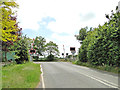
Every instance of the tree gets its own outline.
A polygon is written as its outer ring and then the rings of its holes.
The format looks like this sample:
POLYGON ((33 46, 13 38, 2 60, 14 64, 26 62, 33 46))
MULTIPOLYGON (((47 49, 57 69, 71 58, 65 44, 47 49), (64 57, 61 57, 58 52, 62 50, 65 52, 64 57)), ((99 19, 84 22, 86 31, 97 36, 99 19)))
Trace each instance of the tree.
POLYGON ((52 55, 56 56, 59 56, 58 44, 57 46, 56 43, 54 43, 51 41, 45 45, 45 49, 48 54, 48 58, 49 56, 50 58, 54 56, 52 55))
POLYGON ((14 16, 15 12, 14 13, 10 7, 15 8, 19 7, 18 6, 15 2, 2 2, 2 8, 1 6, 2 14, 2 41, 6 42, 11 41, 16 41, 17 39, 17 33, 20 29, 18 27, 18 23, 16 21, 17 17, 16 19, 16 16, 14 16))
POLYGON ((2 50, 5 51, 5 61, 7 61, 7 59, 6 55, 9 50, 8 47, 9 47, 14 44, 12 43, 15 42, 18 38, 18 34, 19 36, 20 32, 22 29, 18 27, 18 23, 16 21, 17 18, 16 17, 15 15, 14 17, 15 13, 12 9, 14 8, 18 8, 18 4, 16 3, 12 0, 12 3, 11 0, 8 1, 10 2, 2 2, 1 0, 0 4, 1 2, 0 7, 1 5, 0 9, 2 9, 0 11, 2 11, 1 14, 2 14, 2 18, 1 17, 0 19, 2 19, 2 24, 1 22, 0 24, 2 27, 1 29, 0 27, 0 31, 2 31, 2 35, 0 36, 0 40, 2 40, 2 50))
POLYGON ((17 63, 23 63, 23 61, 29 61, 29 50, 28 43, 29 45, 28 40, 30 39, 26 37, 26 34, 25 36, 21 36, 19 41, 18 41, 13 44, 15 45, 11 47, 11 51, 14 51, 15 53, 15 58, 17 63))
POLYGON ((41 36, 37 37, 36 37, 34 41, 34 49, 38 50, 37 51, 36 53, 40 54, 38 55, 43 55, 45 50, 45 42, 46 42, 45 38, 44 38, 41 36))
POLYGON ((101 65, 99 66, 104 65, 118 67, 119 67, 120 63, 120 12, 118 12, 114 13, 112 9, 111 13, 112 11, 111 17, 110 15, 106 15, 106 18, 108 18, 108 22, 105 22, 103 26, 99 25, 98 28, 90 29, 92 30, 88 31, 86 37, 85 35, 85 33, 82 33, 84 34, 80 36, 83 36, 85 36, 85 37, 86 38, 82 38, 80 37, 79 41, 80 40, 83 40, 82 43, 81 47, 80 47, 78 55, 79 59, 79 61, 84 62, 88 62, 92 65, 98 65, 96 66, 101 65))
POLYGON ((112 14, 111 16, 107 15, 106 16, 107 19, 108 17, 109 21, 107 22, 102 26, 99 25, 97 32, 98 32, 98 37, 96 37, 96 40, 93 40, 95 41, 90 44, 92 45, 89 45, 88 50, 89 50, 88 53, 88 57, 91 64, 96 65, 103 65, 114 66, 119 67, 120 63, 120 19, 119 21, 120 17, 120 13, 118 12, 119 13, 114 13, 112 9, 112 14))
POLYGON ((82 42, 79 42, 82 44, 83 39, 84 40, 87 35, 87 31, 88 27, 84 27, 86 28, 81 28, 79 32, 79 35, 76 36, 76 39, 82 42))

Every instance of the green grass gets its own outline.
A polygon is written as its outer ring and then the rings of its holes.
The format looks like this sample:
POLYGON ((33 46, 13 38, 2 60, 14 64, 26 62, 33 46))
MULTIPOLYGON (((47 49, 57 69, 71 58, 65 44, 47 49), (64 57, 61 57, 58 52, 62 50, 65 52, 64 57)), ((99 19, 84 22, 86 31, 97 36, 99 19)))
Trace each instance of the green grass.
POLYGON ((40 68, 40 64, 28 63, 25 64, 13 65, 12 65, 4 67, 2 67, 2 88, 35 88, 39 82, 40 80, 40 73, 41 75, 40 68))
POLYGON ((120 68, 116 67, 108 66, 109 65, 99 66, 91 65, 90 63, 86 62, 86 63, 78 61, 76 61, 71 63, 75 64, 88 67, 100 70, 109 72, 116 73, 116 74, 120 73, 120 68))

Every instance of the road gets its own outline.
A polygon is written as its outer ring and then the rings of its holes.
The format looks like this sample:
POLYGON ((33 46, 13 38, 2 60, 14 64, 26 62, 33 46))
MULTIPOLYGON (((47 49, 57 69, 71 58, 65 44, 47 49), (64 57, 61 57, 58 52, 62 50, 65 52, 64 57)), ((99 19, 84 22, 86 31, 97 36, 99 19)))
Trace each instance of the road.
POLYGON ((42 80, 42 85, 38 87, 47 88, 118 88, 118 76, 115 74, 110 74, 110 73, 97 70, 89 68, 82 66, 72 64, 68 62, 37 62, 35 63, 40 63, 42 67, 42 73, 43 71, 42 80))

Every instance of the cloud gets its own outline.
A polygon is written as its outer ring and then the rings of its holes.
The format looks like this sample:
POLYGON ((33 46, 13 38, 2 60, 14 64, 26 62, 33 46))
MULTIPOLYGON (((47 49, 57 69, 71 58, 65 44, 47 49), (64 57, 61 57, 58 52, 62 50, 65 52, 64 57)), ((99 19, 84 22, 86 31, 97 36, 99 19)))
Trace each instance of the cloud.
MULTIPOLYGON (((76 52, 79 52, 78 51, 79 46, 80 48, 80 43, 78 42, 74 36, 75 35, 68 35, 64 36, 56 33, 53 33, 51 38, 52 38, 54 42, 55 42, 59 45, 59 49, 62 54, 64 52, 63 49, 63 44, 65 48, 65 52, 70 54, 71 54, 70 49, 70 47, 75 47, 76 48, 76 52)), ((78 53, 76 53, 76 54, 77 54, 78 53)))
MULTIPOLYGON (((70 46, 74 46, 79 49, 80 45, 74 36, 78 31, 79 33, 80 28, 87 27, 85 26, 92 27, 97 27, 100 23, 102 26, 107 19, 105 18, 105 14, 110 14, 111 10, 114 10, 119 0, 104 0, 104 2, 101 0, 17 0, 18 3, 20 7, 19 6, 18 13, 18 21, 20 22, 19 26, 23 28, 23 32, 25 30, 31 30, 31 33, 35 32, 37 33, 36 35, 43 33, 49 32, 52 34, 47 33, 47 35, 45 38, 49 40, 47 41, 52 41, 56 42, 59 46, 61 53, 62 51, 63 53, 62 48, 63 43, 66 49, 66 52, 69 52, 69 48, 70 46), (46 32, 43 32, 43 30, 46 30, 46 32), (49 39, 48 37, 49 35, 49 39), (63 34, 65 35, 62 35, 63 34)), ((30 37, 32 37, 31 35, 30 37)))
POLYGON ((95 18, 95 14, 91 12, 89 13, 88 13, 84 15, 81 14, 80 16, 81 18, 79 19, 82 19, 80 20, 85 22, 91 20, 95 18))
POLYGON ((56 22, 52 22, 48 24, 48 28, 55 32, 60 33, 64 32, 67 33, 73 33, 79 29, 83 25, 83 21, 85 22, 84 25, 84 26, 89 25, 94 27, 99 25, 98 24, 99 21, 99 24, 103 24, 105 19, 105 13, 110 13, 111 10, 114 9, 117 4, 119 0, 111 0, 100 1, 94 0, 56 0, 33 0, 17 0, 20 6, 18 12, 18 20, 21 22, 20 25, 22 27, 25 29, 27 29, 38 30, 40 26, 39 26, 38 22, 40 22, 43 18, 44 17, 51 17, 55 18, 56 22), (92 21, 93 18, 95 22, 92 21), (82 18, 82 22, 81 19, 81 17, 82 18), (79 15, 82 15, 82 17, 81 16, 79 15), (90 23, 92 24, 89 24, 90 23))

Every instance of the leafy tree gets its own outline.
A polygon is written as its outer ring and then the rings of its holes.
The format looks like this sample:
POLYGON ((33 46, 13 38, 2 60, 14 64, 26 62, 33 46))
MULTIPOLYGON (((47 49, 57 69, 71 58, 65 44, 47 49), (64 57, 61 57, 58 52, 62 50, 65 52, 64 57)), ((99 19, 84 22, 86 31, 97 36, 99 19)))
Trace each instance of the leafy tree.
POLYGON ((79 42, 82 44, 83 39, 84 40, 87 35, 87 31, 88 27, 84 27, 86 28, 81 28, 79 32, 79 35, 76 36, 76 39, 82 42, 79 42))
POLYGON ((37 37, 36 37, 34 41, 34 49, 38 50, 37 51, 36 53, 40 54, 38 55, 43 55, 45 50, 45 42, 46 42, 45 38, 44 38, 41 36, 37 37))
POLYGON ((113 12, 112 10, 112 14, 111 16, 107 15, 106 14, 106 18, 110 19, 109 20, 108 23, 106 23, 102 26, 99 25, 98 32, 98 36, 94 42, 92 42, 92 45, 90 45, 88 53, 88 57, 91 63, 91 64, 98 65, 104 65, 115 66, 119 66, 120 62, 120 46, 119 48, 120 38, 119 40, 120 36, 119 37, 120 33, 120 20, 119 22, 120 17, 120 13, 113 13, 113 12))
MULTIPOLYGON (((79 57, 79 61, 84 62, 88 62, 93 65, 106 65, 110 66, 119 67, 120 63, 120 12, 118 12, 114 13, 112 9, 111 13, 112 11, 111 17, 110 15, 106 15, 106 18, 110 19, 107 21, 109 22, 105 22, 105 24, 101 26, 100 24, 98 27, 98 28, 91 29, 90 31, 87 31, 87 35, 84 37, 86 38, 81 38, 78 40, 83 40, 82 44, 79 50, 78 57, 79 57)), ((80 36, 84 36, 86 34, 82 33, 84 34, 80 36)))
POLYGON ((0 35, 0 40, 2 40, 2 50, 5 51, 5 59, 7 62, 7 58, 6 55, 9 50, 8 47, 9 47, 14 44, 12 43, 14 42, 18 39, 18 35, 21 33, 19 33, 22 29, 18 27, 18 23, 16 21, 17 17, 16 19, 16 16, 14 16, 15 14, 16 13, 11 10, 14 8, 18 8, 18 4, 16 3, 12 0, 12 3, 11 0, 8 2, 2 2, 1 0, 0 5, 1 6, 0 9, 2 16, 0 19, 1 21, 2 19, 2 23, 0 23, 0 26, 1 24, 2 28, 0 28, 0 30, 2 33, 1 37, 0 35))
POLYGON ((54 43, 51 41, 45 45, 45 49, 48 54, 48 57, 52 58, 54 54, 54 56, 59 56, 58 44, 57 46, 56 43, 54 43))
POLYGON ((25 36, 21 36, 19 41, 18 41, 13 44, 15 45, 11 47, 11 51, 14 51, 16 55, 15 56, 16 62, 19 63, 23 63, 25 61, 29 61, 29 53, 28 40, 29 40, 26 36, 25 34, 25 36))
POLYGON ((16 13, 11 11, 13 10, 9 7, 16 8, 19 6, 14 2, 2 2, 2 8, 1 6, 2 14, 2 41, 6 42, 9 41, 15 41, 17 38, 17 32, 19 31, 18 24, 16 21, 17 17, 16 19, 16 16, 12 16, 16 13))

